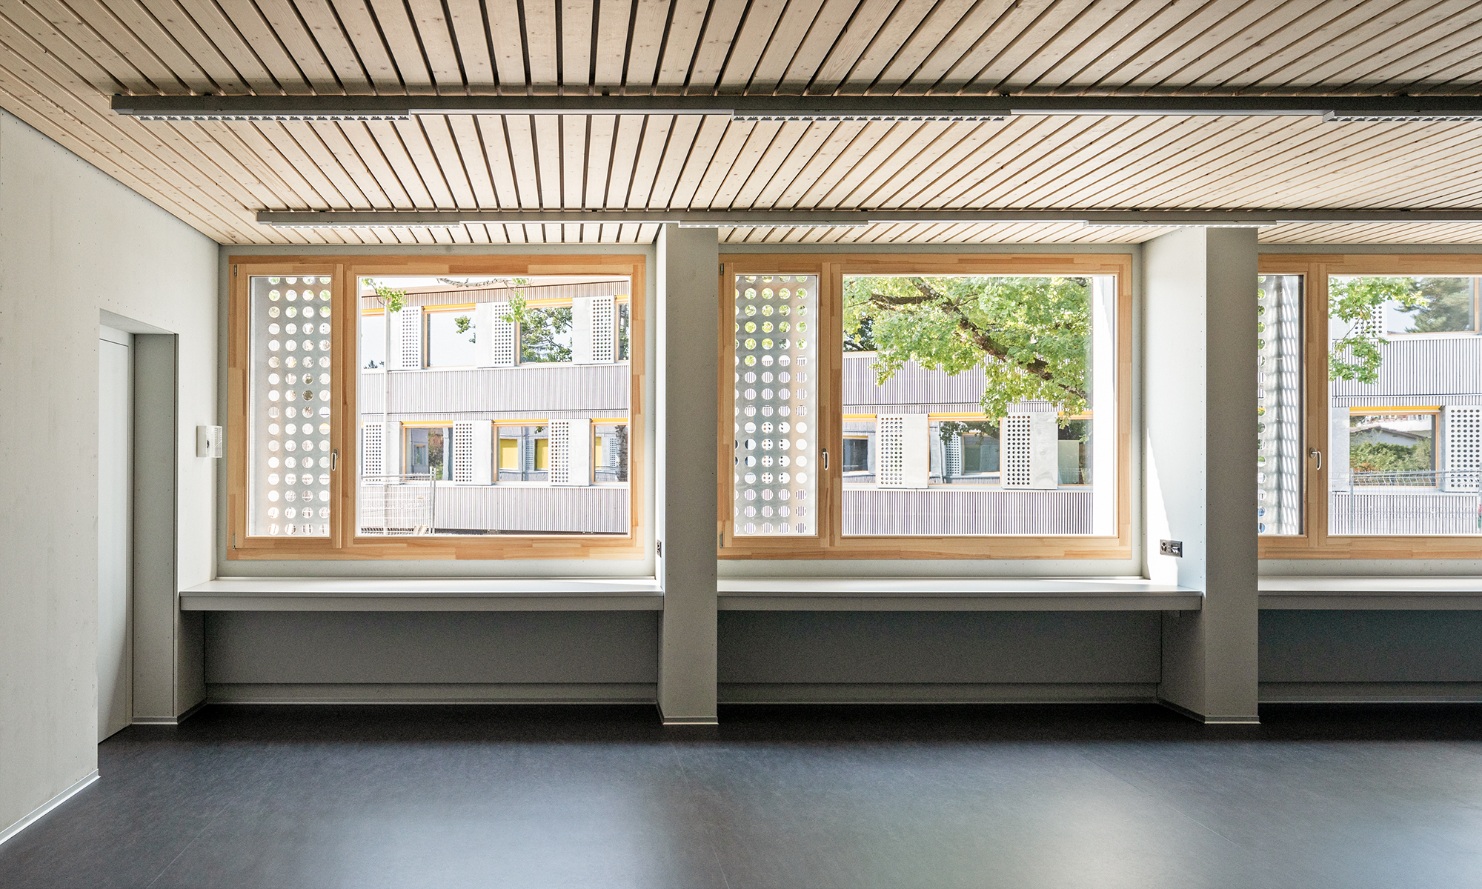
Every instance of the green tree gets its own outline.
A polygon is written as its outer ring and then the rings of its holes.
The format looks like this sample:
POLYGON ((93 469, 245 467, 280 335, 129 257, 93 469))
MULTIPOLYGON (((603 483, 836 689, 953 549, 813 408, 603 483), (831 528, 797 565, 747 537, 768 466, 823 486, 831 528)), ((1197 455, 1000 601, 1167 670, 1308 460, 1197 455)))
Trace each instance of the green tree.
POLYGON ((1383 359, 1381 347, 1389 341, 1384 336, 1383 324, 1375 322, 1375 317, 1386 303, 1395 303, 1400 309, 1409 311, 1424 308, 1428 303, 1417 279, 1397 276, 1362 276, 1350 278, 1336 277, 1329 279, 1329 314, 1331 319, 1349 325, 1342 335, 1332 341, 1329 354, 1329 375, 1331 380, 1351 381, 1371 384, 1377 381, 1378 371, 1383 359))
POLYGON ((988 381, 979 402, 987 418, 1004 417, 1012 403, 1041 399, 1056 404, 1063 416, 1081 413, 1088 407, 1091 287, 1087 277, 890 276, 845 278, 844 335, 845 351, 874 351, 877 381, 884 383, 909 362, 953 375, 981 367, 988 381))

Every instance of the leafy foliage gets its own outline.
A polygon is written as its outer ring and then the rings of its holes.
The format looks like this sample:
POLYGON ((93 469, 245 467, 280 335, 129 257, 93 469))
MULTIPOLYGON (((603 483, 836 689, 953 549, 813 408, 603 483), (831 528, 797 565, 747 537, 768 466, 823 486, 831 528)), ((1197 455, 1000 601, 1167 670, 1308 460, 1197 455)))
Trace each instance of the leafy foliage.
POLYGON ((405 305, 407 294, 405 290, 395 288, 371 278, 363 278, 363 284, 371 288, 387 312, 400 312, 405 305))
POLYGON ((1331 319, 1348 325, 1347 331, 1332 341, 1329 356, 1329 375, 1332 380, 1352 381, 1371 384, 1377 381, 1378 371, 1383 359, 1381 347, 1389 341, 1383 337, 1382 323, 1376 323, 1375 317, 1386 303, 1395 303, 1400 309, 1413 310, 1427 305, 1427 299, 1421 292, 1418 279, 1395 276, 1363 276, 1348 278, 1334 277, 1329 280, 1329 314, 1331 319))
POLYGON ((1088 278, 1064 277, 908 276, 886 277, 861 276, 845 278, 844 334, 846 351, 874 351, 877 380, 883 384, 909 362, 953 375, 982 367, 988 383, 979 401, 987 418, 1006 416, 1010 405, 1027 400, 1045 400, 1057 405, 1062 415, 1082 413, 1087 406, 1090 365, 1090 283, 1088 278))
POLYGON ((1429 471, 1435 469, 1431 441, 1421 441, 1413 445, 1405 445, 1376 442, 1356 442, 1350 446, 1350 467, 1353 472, 1382 472, 1429 471))
POLYGON ((530 307, 522 295, 516 295, 509 303, 510 311, 504 320, 519 325, 520 363, 546 363, 570 361, 572 356, 570 341, 573 321, 572 307, 530 307))

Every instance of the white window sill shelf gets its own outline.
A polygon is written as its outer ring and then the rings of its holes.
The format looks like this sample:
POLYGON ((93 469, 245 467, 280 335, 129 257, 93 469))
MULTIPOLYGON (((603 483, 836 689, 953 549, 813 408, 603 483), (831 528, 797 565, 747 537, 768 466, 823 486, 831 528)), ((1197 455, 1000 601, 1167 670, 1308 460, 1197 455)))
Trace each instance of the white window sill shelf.
POLYGON ((735 611, 786 610, 802 611, 1196 611, 1202 608, 1202 591, 1155 583, 1139 578, 1110 578, 942 579, 904 578, 754 579, 722 579, 719 583, 719 609, 735 611))
POLYGON ((1482 610, 1482 577, 1371 577, 1319 576, 1265 576, 1258 580, 1261 610, 1482 610))
POLYGON ((180 608, 184 611, 659 611, 663 610, 663 593, 653 578, 611 579, 434 579, 369 577, 365 578, 272 578, 224 578, 180 590, 180 608))

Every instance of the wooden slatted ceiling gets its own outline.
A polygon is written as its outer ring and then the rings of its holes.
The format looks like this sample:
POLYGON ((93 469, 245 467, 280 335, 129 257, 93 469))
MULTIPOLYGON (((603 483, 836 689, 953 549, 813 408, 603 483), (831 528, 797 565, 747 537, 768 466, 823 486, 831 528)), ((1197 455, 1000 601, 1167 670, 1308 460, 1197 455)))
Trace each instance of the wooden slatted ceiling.
MULTIPOLYGON (((831 94, 1028 91, 1038 93, 1389 92, 1475 94, 1482 88, 1482 17, 1471 0, 1123 0, 748 0, 601 0, 587 5, 528 0, 8 0, 0 9, 0 105, 211 237, 232 244, 340 244, 527 243, 567 239, 626 244, 653 238, 653 226, 472 225, 459 229, 276 230, 255 224, 258 209, 1007 208, 1475 207, 1482 203, 1481 124, 1326 124, 1309 118, 1018 118, 999 123, 734 122, 697 117, 429 117, 400 122, 146 123, 112 115, 106 100, 113 93, 486 94, 496 93, 831 94)), ((901 225, 856 228, 726 229, 726 240, 761 243, 1033 241, 1125 242, 1146 239, 1150 230, 1054 225, 901 225)), ((1479 226, 1289 225, 1262 230, 1265 241, 1482 241, 1479 226)))

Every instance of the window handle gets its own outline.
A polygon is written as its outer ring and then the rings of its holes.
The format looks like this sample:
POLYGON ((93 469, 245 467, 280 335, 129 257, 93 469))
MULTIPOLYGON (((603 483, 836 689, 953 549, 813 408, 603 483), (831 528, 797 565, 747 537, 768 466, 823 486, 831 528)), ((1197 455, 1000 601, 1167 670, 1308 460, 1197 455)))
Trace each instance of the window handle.
POLYGON ((821 453, 822 455, 822 470, 827 471, 829 467, 829 457, 827 448, 823 448, 821 453))
POLYGON ((338 463, 338 449, 333 449, 331 452, 331 472, 337 471, 338 463))
POLYGON ((1321 451, 1315 448, 1309 448, 1309 457, 1317 459, 1315 471, 1321 472, 1322 466, 1322 455, 1321 451))

